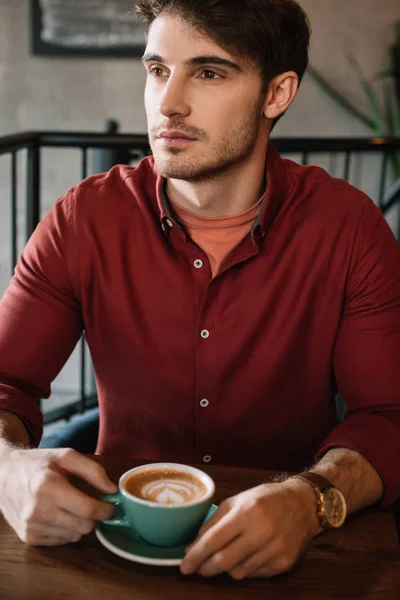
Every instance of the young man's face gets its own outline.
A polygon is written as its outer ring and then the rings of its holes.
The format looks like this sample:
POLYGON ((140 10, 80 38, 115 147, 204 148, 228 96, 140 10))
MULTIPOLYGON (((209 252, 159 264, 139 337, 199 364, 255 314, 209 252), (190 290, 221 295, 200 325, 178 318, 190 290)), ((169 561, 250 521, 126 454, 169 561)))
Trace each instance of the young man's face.
POLYGON ((265 131, 266 123, 263 113, 265 98, 261 93, 262 87, 261 77, 255 68, 249 70, 244 61, 228 53, 211 40, 200 34, 177 16, 164 14, 157 18, 150 28, 144 62, 147 73, 145 100, 150 142, 156 165, 162 176, 169 178, 196 181, 206 180, 251 156, 259 136, 262 122, 265 131))

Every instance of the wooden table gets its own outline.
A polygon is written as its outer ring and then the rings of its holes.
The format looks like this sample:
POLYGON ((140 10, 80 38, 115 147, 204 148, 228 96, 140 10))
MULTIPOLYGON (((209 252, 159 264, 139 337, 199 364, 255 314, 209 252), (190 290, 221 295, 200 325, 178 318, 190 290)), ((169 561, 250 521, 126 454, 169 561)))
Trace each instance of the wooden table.
MULTIPOLYGON (((345 598, 400 599, 400 555, 397 535, 391 509, 371 508, 350 517, 343 529, 325 534, 315 539, 301 563, 290 573, 267 580, 252 580, 237 582, 225 574, 208 580, 197 575, 186 577, 180 574, 179 568, 149 567, 124 560, 107 551, 92 533, 77 544, 51 548, 29 547, 20 541, 0 515, 0 600, 92 600, 119 600, 170 599, 226 598, 230 600, 252 598, 274 599, 319 600, 345 598)), ((223 467, 201 466, 216 482, 216 504, 228 497, 266 481, 275 472, 223 467)), ((143 462, 128 459, 92 457, 105 466, 112 479, 116 481, 123 472, 143 462)), ((88 492, 92 491, 85 483, 78 486, 88 492)))

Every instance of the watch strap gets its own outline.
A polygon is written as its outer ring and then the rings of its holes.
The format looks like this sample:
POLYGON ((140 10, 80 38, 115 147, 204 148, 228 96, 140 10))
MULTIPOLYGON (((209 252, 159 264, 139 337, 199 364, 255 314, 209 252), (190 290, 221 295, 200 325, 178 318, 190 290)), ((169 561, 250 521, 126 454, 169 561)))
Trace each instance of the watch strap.
POLYGON ((327 489, 334 487, 332 483, 324 477, 316 473, 312 472, 303 472, 303 473, 296 475, 291 478, 295 479, 299 479, 304 481, 312 486, 314 490, 316 496, 317 504, 317 516, 323 531, 330 529, 329 523, 326 517, 323 498, 323 492, 327 489))
POLYGON ((292 478, 296 478, 301 479, 309 483, 321 494, 326 488, 334 487, 330 481, 324 477, 314 472, 309 471, 305 472, 293 476, 292 478))

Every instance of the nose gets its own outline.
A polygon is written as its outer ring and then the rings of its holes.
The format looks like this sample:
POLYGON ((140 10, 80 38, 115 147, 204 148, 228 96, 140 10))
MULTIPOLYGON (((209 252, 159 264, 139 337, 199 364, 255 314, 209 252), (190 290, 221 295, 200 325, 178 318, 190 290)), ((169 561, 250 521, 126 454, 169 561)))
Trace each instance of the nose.
POLYGON ((170 118, 177 115, 185 117, 189 116, 191 109, 187 97, 187 91, 183 79, 171 74, 168 79, 168 81, 164 87, 160 101, 159 109, 161 114, 165 117, 170 118))

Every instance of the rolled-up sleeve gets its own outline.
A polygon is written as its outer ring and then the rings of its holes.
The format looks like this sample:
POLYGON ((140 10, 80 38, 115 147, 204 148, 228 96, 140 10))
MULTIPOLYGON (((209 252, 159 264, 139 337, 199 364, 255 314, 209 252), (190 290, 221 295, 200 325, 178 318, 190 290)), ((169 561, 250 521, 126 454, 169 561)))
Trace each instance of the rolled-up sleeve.
POLYGON ((71 275, 74 266, 73 247, 72 192, 59 200, 37 227, 21 255, 12 280, 0 303, 0 410, 12 412, 21 418, 28 430, 33 445, 39 444, 43 428, 43 419, 36 401, 40 398, 48 398, 51 391, 50 385, 65 363, 80 337, 83 328, 80 306, 71 275))
POLYGON ((400 494, 400 248, 381 212, 372 202, 368 202, 358 231, 355 235, 353 255, 348 275, 346 297, 334 352, 334 370, 338 387, 348 409, 344 421, 336 427, 319 448, 316 459, 320 459, 329 449, 336 447, 346 447, 357 451, 367 459, 380 475, 384 485, 383 504, 390 505, 400 494))

